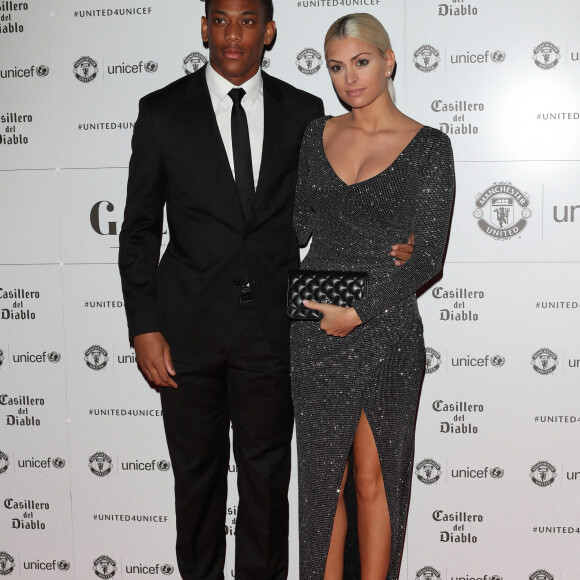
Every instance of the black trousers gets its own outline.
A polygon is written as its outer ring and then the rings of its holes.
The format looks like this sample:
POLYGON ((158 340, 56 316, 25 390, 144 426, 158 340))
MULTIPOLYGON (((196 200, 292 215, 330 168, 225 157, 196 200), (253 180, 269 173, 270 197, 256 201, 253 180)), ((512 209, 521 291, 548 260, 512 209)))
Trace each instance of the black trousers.
POLYGON ((263 334, 252 301, 240 304, 226 344, 209 360, 194 364, 174 358, 178 389, 163 388, 161 394, 165 430, 175 478, 175 497, 177 532, 177 561, 182 578, 189 580, 222 580, 226 547, 225 526, 228 472, 230 453, 230 419, 233 431, 233 449, 238 471, 239 502, 236 524, 236 580, 286 580, 288 564, 288 498, 293 420, 288 361, 281 361, 272 351, 263 334))

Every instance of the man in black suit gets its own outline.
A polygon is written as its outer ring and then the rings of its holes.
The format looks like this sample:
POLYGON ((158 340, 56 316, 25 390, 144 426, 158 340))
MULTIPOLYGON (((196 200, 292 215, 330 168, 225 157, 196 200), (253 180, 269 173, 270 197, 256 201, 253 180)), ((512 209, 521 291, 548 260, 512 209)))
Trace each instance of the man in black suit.
POLYGON ((175 479, 177 526, 177 558, 182 577, 191 580, 222 580, 225 554, 224 530, 230 449, 229 430, 233 425, 233 446, 238 472, 239 501, 236 530, 236 580, 284 580, 288 573, 288 491, 293 420, 289 381, 289 323, 284 305, 288 271, 299 266, 298 244, 291 224, 300 144, 307 123, 323 114, 323 101, 259 70, 264 48, 275 38, 272 0, 207 0, 201 35, 209 47, 209 65, 143 98, 134 130, 125 216, 120 238, 119 262, 129 329, 141 370, 149 381, 160 388, 164 423, 175 479), (163 258, 159 261, 164 205, 171 237, 163 258))
POLYGON ((225 554, 225 525, 230 419, 233 426, 233 445, 238 471, 239 501, 236 530, 236 580, 281 579, 287 578, 288 490, 293 419, 289 382, 289 325, 285 310, 285 292, 288 271, 298 266, 299 255, 292 220, 299 147, 307 123, 324 113, 322 101, 260 71, 264 46, 271 44, 275 35, 271 0, 209 0, 202 23, 202 38, 209 46, 209 66, 143 98, 134 131, 124 223, 121 231, 119 259, 129 329, 139 365, 148 379, 161 388, 164 422, 175 478, 178 565, 183 578, 194 580, 222 579, 225 554), (238 126, 232 116, 240 111, 229 91, 240 87, 245 90, 240 103, 247 121, 245 141, 242 128, 242 151, 251 150, 251 192, 247 194, 247 184, 238 182, 249 169, 235 150, 238 126), (158 265, 164 205, 171 237, 163 257, 158 265))

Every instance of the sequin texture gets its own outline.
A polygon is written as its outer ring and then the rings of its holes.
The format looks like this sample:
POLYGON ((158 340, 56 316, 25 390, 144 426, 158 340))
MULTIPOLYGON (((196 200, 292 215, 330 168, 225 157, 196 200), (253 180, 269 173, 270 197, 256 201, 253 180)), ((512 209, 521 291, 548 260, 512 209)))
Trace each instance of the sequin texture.
MULTIPOLYGON (((454 196, 453 157, 449 138, 438 130, 424 126, 390 167, 370 179, 348 186, 336 175, 324 153, 322 135, 328 116, 313 121, 306 131, 301 151, 294 223, 301 246, 312 238, 310 249, 302 264, 302 269, 365 271, 369 276, 367 296, 355 306, 363 324, 344 338, 332 337, 320 330, 318 322, 307 321, 293 322, 291 333, 292 365, 292 390, 295 409, 298 453, 300 562, 300 580, 323 580, 325 565, 341 481, 361 412, 365 411, 376 441, 390 513, 392 534, 390 566, 387 580, 396 580, 400 567, 411 486, 415 420, 425 359, 423 328, 414 293, 441 270, 454 196), (389 253, 393 244, 406 242, 411 231, 416 233, 413 257, 401 267, 396 267, 389 253)), ((349 522, 345 560, 345 580, 360 580, 360 566, 356 528, 356 498, 350 475, 345 493, 349 522)))

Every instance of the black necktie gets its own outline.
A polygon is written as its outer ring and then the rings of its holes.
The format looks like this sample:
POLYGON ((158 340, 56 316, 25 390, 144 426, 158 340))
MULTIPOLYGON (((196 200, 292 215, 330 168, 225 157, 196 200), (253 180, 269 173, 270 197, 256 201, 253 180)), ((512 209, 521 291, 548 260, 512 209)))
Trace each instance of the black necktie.
POLYGON ((248 124, 245 111, 241 104, 242 99, 245 94, 244 89, 232 89, 228 94, 233 101, 233 105, 231 117, 231 127, 235 177, 236 185, 246 219, 250 216, 253 199, 255 191, 248 124))

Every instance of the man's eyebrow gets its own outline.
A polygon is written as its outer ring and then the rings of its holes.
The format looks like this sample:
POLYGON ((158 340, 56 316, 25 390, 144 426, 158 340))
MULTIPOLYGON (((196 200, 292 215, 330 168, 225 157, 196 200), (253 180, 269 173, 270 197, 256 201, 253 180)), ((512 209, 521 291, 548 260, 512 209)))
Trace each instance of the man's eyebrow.
MULTIPOLYGON (((216 9, 211 11, 212 15, 216 14, 221 15, 227 15, 228 13, 224 10, 218 9, 216 9)), ((257 16, 257 11, 248 10, 241 13, 239 13, 243 16, 252 15, 257 16)))

